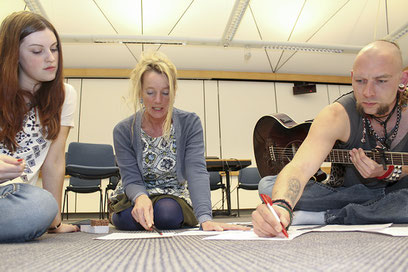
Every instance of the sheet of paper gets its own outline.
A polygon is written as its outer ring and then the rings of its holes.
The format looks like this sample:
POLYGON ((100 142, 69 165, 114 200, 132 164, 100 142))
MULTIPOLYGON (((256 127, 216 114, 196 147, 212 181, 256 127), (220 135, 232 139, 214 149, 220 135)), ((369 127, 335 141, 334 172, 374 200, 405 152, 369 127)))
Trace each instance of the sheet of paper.
POLYGON ((203 238, 203 240, 269 240, 271 241, 276 240, 287 241, 292 240, 297 237, 303 234, 310 232, 333 232, 356 231, 364 231, 371 232, 375 231, 377 232, 390 229, 391 223, 387 224, 365 225, 311 225, 293 226, 289 228, 288 232, 289 238, 283 237, 258 237, 252 230, 248 231, 225 231, 217 235, 203 238))
POLYGON ((288 241, 293 239, 303 234, 312 231, 310 230, 303 230, 289 229, 288 233, 289 237, 289 238, 284 237, 282 233, 282 237, 260 237, 256 235, 253 231, 254 230, 244 231, 225 231, 220 234, 208 237, 203 238, 203 240, 267 240, 271 241, 273 240, 288 241))
POLYGON ((379 230, 372 230, 368 232, 370 232, 383 234, 387 235, 403 237, 404 236, 408 236, 408 227, 392 227, 388 228, 379 230))
MULTIPOLYGON (((356 225, 324 225, 320 227, 316 227, 311 229, 312 231, 323 232, 332 232, 363 231, 382 230, 387 228, 391 226, 392 224, 393 223, 389 223, 385 224, 376 224, 356 225)), ((306 228, 297 228, 301 230, 306 228)), ((302 227, 306 227, 308 226, 304 226, 302 227)))
POLYGON ((139 239, 158 238, 169 238, 174 236, 176 234, 172 233, 163 233, 163 235, 158 234, 160 233, 152 232, 141 232, 139 233, 114 233, 104 236, 95 238, 95 239, 104 240, 112 240, 131 239, 139 239))
POLYGON ((200 230, 196 229, 198 230, 192 230, 181 232, 174 234, 177 236, 197 236, 201 235, 206 236, 216 235, 220 234, 220 232, 214 231, 206 231, 200 230))
POLYGON ((301 235, 310 232, 338 232, 361 231, 378 233, 395 236, 408 236, 408 227, 397 227, 389 228, 393 224, 389 223, 389 224, 356 225, 311 225, 293 226, 288 229, 289 238, 283 237, 259 237, 251 230, 248 231, 234 230, 220 232, 212 231, 203 231, 196 229, 194 229, 178 233, 164 233, 161 235, 155 232, 125 233, 114 233, 104 236, 96 238, 94 239, 105 240, 136 239, 161 238, 167 238, 176 236, 191 235, 204 235, 209 236, 202 239, 205 240, 267 240, 271 241, 275 240, 286 241, 292 240, 301 235))

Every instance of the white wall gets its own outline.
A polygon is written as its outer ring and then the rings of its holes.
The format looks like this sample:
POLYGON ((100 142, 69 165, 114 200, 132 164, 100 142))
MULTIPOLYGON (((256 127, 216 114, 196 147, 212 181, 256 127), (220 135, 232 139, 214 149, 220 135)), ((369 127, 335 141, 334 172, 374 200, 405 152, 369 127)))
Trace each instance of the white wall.
MULTIPOLYGON (((256 166, 252 143, 253 131, 256 123, 262 116, 279 112, 285 113, 297 122, 313 119, 322 108, 332 102, 341 95, 351 90, 350 86, 318 84, 316 93, 297 95, 293 95, 292 89, 293 83, 243 81, 179 80, 179 88, 177 92, 175 106, 184 110, 196 112, 202 122, 205 135, 206 155, 224 158, 252 159, 252 166, 256 166)), ((132 114, 133 106, 128 103, 129 79, 68 79, 68 83, 74 86, 78 93, 78 104, 76 124, 75 128, 71 130, 67 144, 72 141, 113 144, 112 133, 113 127, 121 120, 132 114)), ((99 196, 95 194, 77 195, 77 212, 98 212, 99 196)), ((240 208, 254 208, 261 202, 256 191, 250 191, 240 190, 240 208)), ((232 208, 236 208, 236 192, 237 176, 232 176, 232 208)), ((211 192, 213 205, 221 199, 221 190, 211 192)), ((70 192, 70 211, 74 211, 75 199, 74 194, 70 192)), ((107 182, 106 179, 103 183, 105 188, 107 182)), ((222 206, 220 202, 216 207, 222 206)))

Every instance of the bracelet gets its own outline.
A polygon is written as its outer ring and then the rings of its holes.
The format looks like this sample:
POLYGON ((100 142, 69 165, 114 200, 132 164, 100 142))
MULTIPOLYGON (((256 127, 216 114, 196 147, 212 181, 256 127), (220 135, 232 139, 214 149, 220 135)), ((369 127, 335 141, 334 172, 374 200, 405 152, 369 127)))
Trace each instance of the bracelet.
POLYGON ((389 167, 388 165, 388 170, 384 173, 385 174, 376 178, 380 180, 387 178, 391 173, 392 173, 394 169, 394 165, 390 165, 389 167))
POLYGON ((290 221, 287 227, 286 228, 287 231, 288 229, 292 223, 293 219, 293 213, 286 205, 278 204, 273 204, 280 207, 284 209, 289 213, 290 217, 290 221))
POLYGON ((400 165, 395 165, 393 169, 392 173, 389 177, 385 178, 384 177, 384 181, 389 182, 394 182, 398 180, 399 180, 400 177, 402 172, 402 166, 400 165))
POLYGON ((48 228, 48 231, 52 231, 56 230, 61 226, 62 222, 61 222, 54 227, 52 227, 48 228))
POLYGON ((272 200, 272 203, 275 204, 280 203, 287 206, 290 211, 293 212, 293 208, 292 207, 286 200, 282 199, 275 199, 277 200, 272 200))
POLYGON ((282 199, 275 199, 277 200, 273 200, 272 203, 274 205, 276 205, 284 209, 288 212, 290 217, 290 221, 286 229, 288 229, 292 223, 293 217, 293 209, 289 203, 286 200, 282 199))

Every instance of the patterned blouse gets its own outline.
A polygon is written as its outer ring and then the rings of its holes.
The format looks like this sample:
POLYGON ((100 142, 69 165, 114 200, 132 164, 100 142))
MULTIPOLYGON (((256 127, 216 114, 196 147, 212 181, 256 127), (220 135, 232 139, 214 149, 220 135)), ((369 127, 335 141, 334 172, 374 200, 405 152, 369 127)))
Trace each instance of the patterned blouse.
MULTIPOLYGON (((38 178, 39 172, 46 158, 53 140, 46 139, 47 134, 39 119, 38 108, 31 108, 25 116, 23 121, 22 130, 16 134, 17 149, 14 153, 10 152, 2 142, 0 142, 0 154, 11 156, 17 159, 23 158, 26 163, 24 173, 19 177, 13 180, 12 182, 23 182, 35 185, 38 178)), ((70 84, 64 84, 65 88, 65 98, 61 115, 61 126, 66 126, 73 127, 77 96, 75 89, 70 84)))
POLYGON ((141 138, 143 146, 142 152, 143 162, 144 179, 146 186, 146 188, 150 196, 165 194, 176 196, 181 198, 191 205, 192 205, 187 188, 186 182, 181 183, 177 180, 176 155, 176 143, 174 127, 171 125, 170 136, 168 140, 163 137, 150 137, 142 128, 141 133, 141 138))
POLYGON ((1 142, 0 147, 1 154, 3 154, 14 157, 18 159, 23 157, 26 161, 26 166, 23 173, 20 177, 24 182, 28 182, 29 179, 34 173, 33 169, 37 170, 44 160, 48 150, 51 142, 48 140, 46 140, 44 135, 46 134, 41 126, 40 121, 37 119, 38 113, 35 108, 31 108, 29 112, 26 115, 23 122, 23 130, 17 133, 16 137, 16 141, 18 145, 15 153, 10 152, 1 142))

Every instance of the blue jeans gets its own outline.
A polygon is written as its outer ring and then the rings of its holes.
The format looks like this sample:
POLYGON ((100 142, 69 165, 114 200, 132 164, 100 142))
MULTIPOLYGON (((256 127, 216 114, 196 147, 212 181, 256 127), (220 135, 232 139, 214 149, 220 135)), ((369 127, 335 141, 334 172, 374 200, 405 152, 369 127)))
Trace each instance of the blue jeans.
POLYGON ((58 211, 58 205, 51 193, 38 187, 22 183, 16 183, 3 186, 0 186, 0 242, 23 242, 32 240, 40 236, 45 233, 54 219, 58 211))
MULTIPOLYGON (((408 179, 398 182, 393 186, 386 188, 371 189, 362 184, 358 184, 350 187, 342 187, 334 188, 313 180, 310 180, 305 187, 303 193, 293 210, 299 210, 319 212, 326 211, 325 220, 327 224, 351 224, 402 223, 408 223, 408 189, 407 187, 408 179)), ((260 194, 266 194, 271 196, 273 186, 276 180, 276 176, 267 176, 261 179, 258 188, 260 194)))

